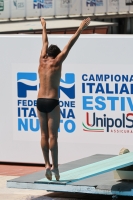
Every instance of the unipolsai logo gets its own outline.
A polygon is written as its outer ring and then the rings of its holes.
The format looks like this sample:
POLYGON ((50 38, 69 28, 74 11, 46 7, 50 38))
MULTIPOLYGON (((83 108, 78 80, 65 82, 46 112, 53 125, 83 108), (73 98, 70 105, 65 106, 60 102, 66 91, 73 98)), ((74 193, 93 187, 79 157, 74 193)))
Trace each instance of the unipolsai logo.
POLYGON ((17 9, 24 9, 25 5, 25 4, 24 0, 13 0, 13 4, 16 8, 17 9))
POLYGON ((61 4, 60 2, 61 8, 67 8, 72 7, 72 0, 61 0, 61 4))
POLYGON ((109 6, 113 6, 117 8, 119 4, 119 0, 109 0, 109 6))
MULTIPOLYGON (((63 127, 67 133, 72 133, 74 132, 76 128, 75 119, 75 109, 76 105, 75 98, 75 74, 73 73, 67 73, 64 75, 64 79, 62 78, 60 82, 59 90, 60 106, 61 117, 60 124, 60 129, 63 127)), ((58 131, 60 132, 60 130, 58 131)))
POLYGON ((37 73, 29 72, 21 72, 17 73, 17 109, 18 127, 18 131, 30 131, 35 132, 39 130, 39 121, 37 117, 36 109, 37 99, 36 101, 37 95, 38 84, 37 81, 37 73))
POLYGON ((83 127, 83 131, 88 132, 104 132, 104 127, 99 128, 98 120, 103 120, 101 123, 104 121, 103 119, 95 117, 95 115, 97 114, 93 113, 93 118, 92 116, 93 121, 91 121, 90 113, 86 112, 86 123, 82 122, 83 127))
POLYGON ((133 113, 123 113, 122 112, 121 117, 110 117, 106 115, 108 114, 103 114, 103 116, 98 117, 96 112, 92 113, 86 112, 86 124, 84 123, 82 123, 83 127, 83 130, 86 132, 105 132, 105 130, 108 134, 108 132, 115 133, 133 133, 132 129, 133 127, 133 113))

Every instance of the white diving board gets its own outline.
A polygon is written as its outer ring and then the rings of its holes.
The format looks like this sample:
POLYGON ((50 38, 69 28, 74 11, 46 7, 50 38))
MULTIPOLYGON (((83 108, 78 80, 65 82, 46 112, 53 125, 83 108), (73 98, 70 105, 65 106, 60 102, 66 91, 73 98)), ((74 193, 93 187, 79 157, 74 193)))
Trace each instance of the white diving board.
POLYGON ((82 167, 80 167, 70 170, 60 173, 60 181, 56 181, 53 177, 53 179, 54 180, 50 181, 45 178, 41 179, 37 181, 34 182, 36 183, 40 183, 57 184, 64 184, 62 185, 70 184, 77 181, 92 177, 98 175, 108 172, 125 167, 132 165, 133 165, 133 152, 129 152, 131 153, 128 153, 110 158, 102 161, 96 162, 92 164, 86 165, 82 167))

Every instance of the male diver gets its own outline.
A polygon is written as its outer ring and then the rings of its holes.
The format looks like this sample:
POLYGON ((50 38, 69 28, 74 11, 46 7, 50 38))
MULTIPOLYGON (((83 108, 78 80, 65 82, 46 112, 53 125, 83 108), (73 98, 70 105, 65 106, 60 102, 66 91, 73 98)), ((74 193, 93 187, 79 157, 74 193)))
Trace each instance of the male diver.
POLYGON ((47 179, 52 180, 52 173, 54 174, 57 181, 59 181, 60 177, 58 167, 58 130, 60 122, 60 111, 58 94, 58 90, 60 82, 61 74, 61 70, 63 61, 65 60, 70 50, 77 40, 84 29, 87 28, 90 22, 90 18, 84 19, 81 23, 75 34, 72 37, 62 51, 60 50, 58 46, 54 45, 50 45, 48 48, 48 39, 46 31, 46 21, 42 18, 41 17, 42 31, 42 40, 43 44, 41 52, 38 71, 40 82, 40 86, 37 99, 37 110, 40 123, 41 131, 41 146, 45 162, 45 175, 47 179), (52 162, 52 166, 51 168, 49 157, 49 150, 51 151, 52 162))

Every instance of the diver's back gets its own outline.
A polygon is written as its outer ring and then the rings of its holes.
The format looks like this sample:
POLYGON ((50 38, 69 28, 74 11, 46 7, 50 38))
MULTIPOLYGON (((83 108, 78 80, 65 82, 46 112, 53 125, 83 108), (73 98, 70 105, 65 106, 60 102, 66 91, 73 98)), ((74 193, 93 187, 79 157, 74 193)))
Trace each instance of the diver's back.
POLYGON ((40 58, 40 64, 38 72, 39 73, 40 83, 40 87, 38 95, 39 98, 51 98, 58 99, 58 89, 60 81, 61 75, 61 66, 58 66, 58 65, 55 59, 51 58, 52 57, 49 57, 45 58, 40 58))

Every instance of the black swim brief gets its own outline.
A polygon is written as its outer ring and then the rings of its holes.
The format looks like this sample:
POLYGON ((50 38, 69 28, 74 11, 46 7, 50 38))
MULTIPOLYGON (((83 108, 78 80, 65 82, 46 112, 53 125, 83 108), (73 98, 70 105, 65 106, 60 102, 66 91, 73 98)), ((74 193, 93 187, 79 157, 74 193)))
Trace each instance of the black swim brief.
POLYGON ((40 98, 38 98, 37 101, 37 109, 41 112, 48 113, 52 111, 58 104, 59 106, 59 100, 55 99, 40 98))

